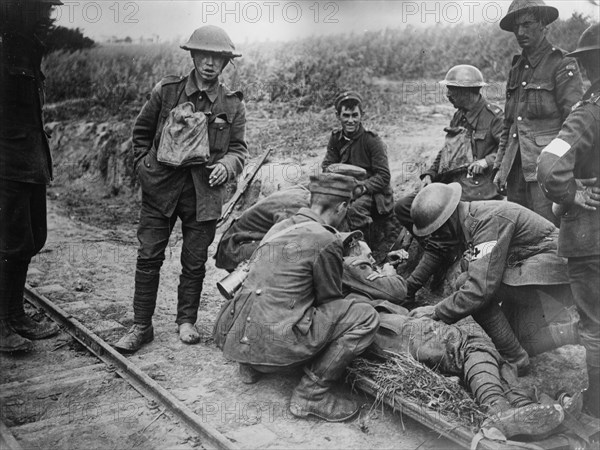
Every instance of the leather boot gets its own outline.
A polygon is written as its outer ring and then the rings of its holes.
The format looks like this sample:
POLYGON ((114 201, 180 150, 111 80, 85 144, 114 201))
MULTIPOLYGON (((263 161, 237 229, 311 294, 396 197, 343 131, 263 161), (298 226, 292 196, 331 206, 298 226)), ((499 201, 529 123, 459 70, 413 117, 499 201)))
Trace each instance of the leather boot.
POLYGON ((600 416, 600 367, 595 367, 588 364, 587 368, 588 376, 588 388, 584 391, 583 398, 583 411, 587 414, 598 419, 600 416))
POLYGON ((7 320, 0 320, 0 352, 5 352, 9 353, 16 352, 25 352, 30 351, 33 347, 32 342, 18 334, 12 329, 7 320))
POLYGON ((336 396, 329 391, 332 386, 342 375, 350 362, 355 358, 356 354, 334 341, 324 352, 309 368, 305 368, 305 374, 295 388, 290 401, 290 411, 293 415, 304 418, 312 415, 330 422, 340 422, 351 418, 360 410, 359 406, 352 400, 336 396))
POLYGON ((482 424, 482 428, 497 428, 509 439, 516 436, 543 436, 555 429, 563 422, 565 416, 562 407, 557 404, 548 405, 534 404, 515 408, 511 407, 507 408, 505 402, 498 402, 488 407, 489 418, 482 424))
POLYGON ((501 356, 508 362, 515 365, 517 369, 518 376, 524 376, 529 372, 530 366, 529 356, 517 339, 508 321, 497 304, 493 303, 489 307, 478 313, 473 315, 473 317, 491 339, 501 356))
POLYGON ((45 320, 41 322, 37 322, 27 315, 24 312, 23 314, 15 317, 11 317, 8 321, 13 330, 24 338, 35 340, 44 339, 56 335, 60 330, 57 324, 45 320))
POLYGON ((140 349, 145 344, 153 341, 154 337, 152 324, 147 325, 143 324, 134 324, 130 329, 127 334, 120 339, 114 346, 115 349, 121 353, 128 354, 133 353, 140 349))

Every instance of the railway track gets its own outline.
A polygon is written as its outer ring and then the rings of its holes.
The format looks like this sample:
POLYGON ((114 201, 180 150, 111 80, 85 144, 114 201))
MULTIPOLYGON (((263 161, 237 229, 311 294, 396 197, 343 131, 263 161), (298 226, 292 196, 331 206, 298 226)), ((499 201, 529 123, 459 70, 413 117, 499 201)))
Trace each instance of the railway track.
POLYGON ((74 317, 28 286, 24 298, 36 310, 45 313, 61 326, 61 333, 52 339, 39 341, 43 348, 18 358, 2 356, 2 383, 0 387, 0 397, 2 420, 2 449, 62 447, 74 435, 89 434, 90 447, 134 448, 138 446, 159 448, 181 446, 228 449, 239 448, 148 375, 139 367, 126 359, 74 317), (149 431, 153 424, 161 419, 172 422, 170 426, 178 429, 166 435, 149 431), (131 437, 131 428, 141 430, 137 436, 131 437), (130 442, 122 442, 119 437, 126 437, 130 442))

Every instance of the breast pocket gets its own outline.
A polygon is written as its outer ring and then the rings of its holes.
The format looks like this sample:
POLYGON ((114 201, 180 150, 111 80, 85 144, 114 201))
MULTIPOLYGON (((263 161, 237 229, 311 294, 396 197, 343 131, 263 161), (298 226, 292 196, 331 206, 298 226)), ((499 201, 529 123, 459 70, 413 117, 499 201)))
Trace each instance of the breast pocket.
POLYGON ((7 100, 9 104, 32 105, 35 103, 36 96, 39 96, 35 75, 33 71, 25 68, 12 67, 8 69, 9 77, 6 90, 7 96, 7 100))
POLYGON ((527 116, 532 119, 537 119, 554 117, 558 117, 559 113, 559 109, 556 104, 554 95, 555 85, 554 80, 545 80, 537 82, 532 81, 529 85, 525 87, 525 96, 527 104, 527 116))
POLYGON ((474 132, 472 136, 473 140, 473 153, 475 159, 481 159, 487 156, 486 147, 486 139, 488 132, 487 128, 482 130, 478 130, 474 132))

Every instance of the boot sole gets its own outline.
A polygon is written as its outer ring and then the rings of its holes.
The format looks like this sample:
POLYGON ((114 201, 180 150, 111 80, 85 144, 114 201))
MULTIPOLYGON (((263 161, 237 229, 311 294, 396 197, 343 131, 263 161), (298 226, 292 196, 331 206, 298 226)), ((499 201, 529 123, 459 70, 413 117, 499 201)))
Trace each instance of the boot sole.
POLYGON ((346 421, 354 417, 360 411, 360 407, 355 411, 349 415, 342 418, 334 419, 320 415, 317 413, 310 411, 306 411, 300 408, 295 407, 291 404, 289 409, 292 415, 301 418, 308 418, 309 416, 313 416, 325 421, 332 423, 337 423, 346 421))
POLYGON ((16 347, 4 347, 0 346, 0 353, 21 353, 30 352, 33 348, 33 347, 32 343, 25 343, 21 345, 16 347))
POLYGON ((31 334, 25 331, 21 332, 15 329, 15 332, 21 336, 28 339, 35 340, 40 340, 48 338, 57 335, 60 331, 59 327, 55 330, 48 330, 47 332, 35 334, 31 334))
POLYGON ((554 404, 552 405, 539 405, 516 408, 506 411, 500 414, 493 419, 489 425, 496 428, 500 429, 506 437, 510 439, 515 436, 536 436, 543 435, 553 430, 561 424, 564 419, 564 412, 561 406, 554 404))

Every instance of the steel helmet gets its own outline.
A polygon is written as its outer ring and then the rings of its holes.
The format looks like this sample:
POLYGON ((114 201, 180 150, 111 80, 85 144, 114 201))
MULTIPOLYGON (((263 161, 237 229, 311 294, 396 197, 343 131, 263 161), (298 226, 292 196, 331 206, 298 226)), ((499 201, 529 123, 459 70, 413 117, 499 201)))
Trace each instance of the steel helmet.
POLYGON ((445 79, 439 82, 441 84, 446 86, 465 87, 482 87, 488 85, 484 81, 481 71, 477 68, 471 65, 456 65, 447 72, 445 79))
POLYGON ((545 17, 544 23, 547 24, 554 22, 558 18, 559 14, 558 10, 554 7, 546 5, 543 0, 514 0, 509 7, 507 14, 499 23, 500 28, 505 31, 514 32, 514 23, 517 16, 536 10, 542 13, 545 17))
POLYGON ((567 56, 583 56, 584 53, 591 51, 596 51, 600 50, 600 24, 594 24, 586 29, 582 34, 578 42, 577 49, 572 52, 567 54, 567 56))
POLYGON ((410 213, 414 223, 413 228, 413 233, 417 236, 426 236, 431 234, 440 228, 450 217, 456 209, 459 203, 462 193, 462 186, 458 183, 443 184, 441 183, 431 183, 422 189, 416 196, 412 204, 410 213))
POLYGON ((196 50, 220 54, 229 58, 241 57, 241 54, 235 52, 235 46, 226 32, 222 29, 216 26, 210 25, 206 25, 195 30, 189 39, 185 44, 180 46, 182 49, 191 51, 196 50))

